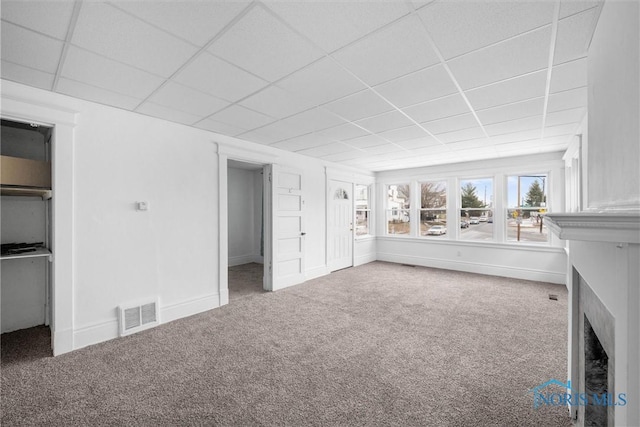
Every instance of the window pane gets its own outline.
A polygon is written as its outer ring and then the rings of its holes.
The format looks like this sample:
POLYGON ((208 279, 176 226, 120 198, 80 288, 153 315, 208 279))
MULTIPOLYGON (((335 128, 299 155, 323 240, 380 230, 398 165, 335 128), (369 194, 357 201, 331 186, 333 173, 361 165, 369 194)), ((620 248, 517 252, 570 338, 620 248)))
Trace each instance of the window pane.
POLYGON ((356 213, 356 236, 369 235, 369 211, 357 210, 356 213))
POLYGON ((387 209, 410 209, 410 184, 395 184, 388 186, 388 194, 387 209))
POLYGON ((410 221, 409 210, 395 209, 387 211, 387 230, 388 234, 410 234, 410 221))
POLYGON ((439 237, 446 235, 447 231, 447 223, 446 210, 422 210, 420 213, 420 236, 439 237))
POLYGON ((356 209, 369 209, 369 197, 368 192, 369 187, 365 185, 356 185, 355 203, 356 209))
POLYGON ((547 174, 533 174, 529 175, 508 176, 508 208, 506 213, 507 241, 522 241, 532 243, 545 243, 549 241, 549 237, 543 215, 546 211, 547 191, 547 174))
POLYGON ((460 235, 462 239, 470 240, 489 241, 493 240, 493 181, 490 177, 485 179, 473 179, 461 181, 461 216, 459 225, 460 229, 460 235))
POLYGON ((446 209, 446 182, 442 181, 438 181, 434 182, 427 182, 421 183, 421 209, 446 209))

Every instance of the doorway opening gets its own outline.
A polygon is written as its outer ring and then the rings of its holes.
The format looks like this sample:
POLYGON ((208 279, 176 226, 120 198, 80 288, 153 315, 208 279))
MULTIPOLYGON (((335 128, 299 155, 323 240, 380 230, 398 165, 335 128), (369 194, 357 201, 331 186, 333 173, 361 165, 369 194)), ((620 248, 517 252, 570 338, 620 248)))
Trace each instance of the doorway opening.
POLYGON ((242 298, 266 292, 266 276, 269 270, 265 268, 265 249, 268 244, 265 223, 265 165, 238 161, 229 159, 227 164, 228 254, 228 286, 230 303, 242 298))

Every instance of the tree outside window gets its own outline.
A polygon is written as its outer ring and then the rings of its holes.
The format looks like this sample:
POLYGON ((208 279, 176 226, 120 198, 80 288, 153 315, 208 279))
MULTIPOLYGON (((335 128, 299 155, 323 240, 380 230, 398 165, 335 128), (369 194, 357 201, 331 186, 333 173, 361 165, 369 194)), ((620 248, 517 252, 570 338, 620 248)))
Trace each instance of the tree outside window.
POLYGON ((410 233, 410 184, 392 184, 387 186, 387 198, 386 205, 387 234, 406 235, 410 233))
POLYGON ((548 191, 546 187, 549 177, 545 174, 533 174, 529 175, 508 176, 508 203, 506 224, 507 228, 507 241, 534 243, 546 243, 550 240, 544 219, 544 215, 548 209, 547 204, 548 191))
POLYGON ((420 218, 420 236, 426 236, 443 238, 447 232, 447 213, 446 209, 447 203, 447 189, 445 181, 420 182, 421 195, 420 218))
POLYGON ((493 206, 493 179, 489 178, 481 179, 469 179, 460 181, 461 188, 460 197, 461 207, 459 225, 461 238, 471 240, 490 241, 494 239, 493 226, 493 219, 494 215, 493 206))
POLYGON ((371 210, 369 198, 369 186, 365 185, 356 185, 355 200, 356 226, 356 237, 361 236, 365 236, 370 234, 370 224, 371 210))

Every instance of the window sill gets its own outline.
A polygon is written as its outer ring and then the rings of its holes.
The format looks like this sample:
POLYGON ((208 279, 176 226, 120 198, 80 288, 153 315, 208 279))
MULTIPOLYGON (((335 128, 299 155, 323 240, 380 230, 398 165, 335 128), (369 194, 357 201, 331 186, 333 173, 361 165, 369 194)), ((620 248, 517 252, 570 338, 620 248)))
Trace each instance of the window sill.
POLYGON ((363 235, 361 236, 355 237, 355 241, 358 242, 362 242, 374 240, 376 239, 376 236, 372 235, 363 235))
POLYGON ((451 239, 434 239, 409 236, 387 236, 389 235, 377 237, 377 239, 383 241, 408 241, 412 243, 431 243, 441 245, 452 245, 474 247, 499 248, 512 250, 517 249, 522 249, 530 251, 549 252, 564 252, 564 247, 560 246, 552 246, 549 244, 536 244, 514 243, 503 242, 503 243, 483 241, 455 240, 451 239))

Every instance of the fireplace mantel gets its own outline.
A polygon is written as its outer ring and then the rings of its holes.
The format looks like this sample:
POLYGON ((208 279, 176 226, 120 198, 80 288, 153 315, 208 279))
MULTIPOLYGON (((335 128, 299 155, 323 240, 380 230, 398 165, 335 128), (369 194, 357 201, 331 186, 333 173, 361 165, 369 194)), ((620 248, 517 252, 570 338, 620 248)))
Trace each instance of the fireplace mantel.
POLYGON ((578 213, 550 213, 545 216, 547 227, 561 239, 566 240, 574 240, 604 242, 611 242, 640 244, 640 213, 582 212, 578 213))

